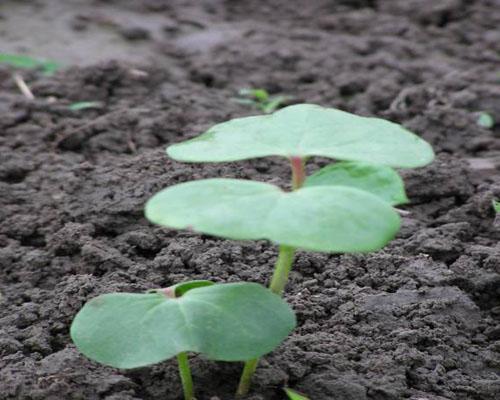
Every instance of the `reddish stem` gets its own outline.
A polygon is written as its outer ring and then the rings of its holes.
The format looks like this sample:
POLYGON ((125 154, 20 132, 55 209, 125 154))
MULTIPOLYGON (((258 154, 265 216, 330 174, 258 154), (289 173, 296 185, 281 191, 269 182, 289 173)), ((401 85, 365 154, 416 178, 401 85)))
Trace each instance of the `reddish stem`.
POLYGON ((300 157, 295 156, 291 156, 290 159, 292 171, 292 190, 296 190, 302 187, 306 177, 305 170, 305 165, 304 160, 300 157))

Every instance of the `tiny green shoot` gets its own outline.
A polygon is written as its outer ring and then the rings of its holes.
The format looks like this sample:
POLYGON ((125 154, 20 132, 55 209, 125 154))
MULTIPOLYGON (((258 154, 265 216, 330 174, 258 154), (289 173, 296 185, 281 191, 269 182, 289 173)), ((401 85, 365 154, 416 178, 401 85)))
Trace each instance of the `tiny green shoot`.
POLYGON ((228 361, 243 361, 266 354, 278 345, 295 327, 295 316, 285 301, 257 283, 240 283, 214 284, 209 281, 190 281, 164 289, 152 290, 146 293, 112 293, 101 295, 87 302, 74 319, 71 328, 71 336, 78 349, 89 358, 103 364, 118 368, 135 368, 160 362, 176 356, 184 392, 185 400, 194 400, 194 389, 188 361, 187 352, 201 353, 210 359, 228 361))
POLYGON ((305 395, 301 394, 294 390, 287 388, 284 389, 284 390, 290 400, 309 400, 305 395))
MULTIPOLYGON (((362 117, 338 110, 309 104, 299 104, 280 109, 272 114, 233 119, 216 125, 200 136, 168 147, 167 152, 172 159, 187 162, 229 162, 269 156, 281 156, 289 161, 291 168, 291 192, 266 183, 237 179, 208 179, 182 183, 162 190, 151 198, 146 205, 145 213, 150 222, 176 229, 185 229, 235 240, 251 240, 266 239, 278 245, 279 252, 269 287, 271 292, 281 295, 286 285, 297 249, 334 253, 375 251, 385 246, 399 231, 400 218, 393 206, 408 202, 401 179, 393 168, 412 168, 424 166, 433 160, 434 154, 430 145, 400 125, 380 119, 362 117), (304 165, 313 155, 339 160, 307 178, 304 165)), ((245 364, 236 395, 241 396, 248 392, 253 374, 258 364, 258 358, 250 358, 245 364)), ((252 96, 265 99, 266 93, 258 92, 252 96)), ((247 317, 241 313, 241 321, 247 317)))
POLYGON ((5 64, 10 66, 14 68, 23 69, 39 69, 46 75, 51 75, 60 68, 60 64, 52 60, 40 59, 25 55, 16 54, 0 53, 0 64, 5 64))
POLYGON ((493 208, 496 213, 500 213, 500 201, 494 200, 492 202, 493 208))
POLYGON ((292 98, 289 96, 279 95, 273 96, 268 93, 266 89, 251 89, 245 88, 238 91, 239 97, 234 100, 241 104, 249 105, 265 113, 271 113, 275 111, 283 105, 287 101, 292 98))
POLYGON ((103 103, 98 101, 80 101, 82 102, 77 102, 73 103, 68 106, 68 109, 72 111, 78 111, 86 109, 97 108, 101 108, 103 107, 103 103))
POLYGON ((495 124, 494 118, 489 113, 485 112, 480 112, 478 115, 476 122, 480 126, 487 129, 491 129, 495 124))

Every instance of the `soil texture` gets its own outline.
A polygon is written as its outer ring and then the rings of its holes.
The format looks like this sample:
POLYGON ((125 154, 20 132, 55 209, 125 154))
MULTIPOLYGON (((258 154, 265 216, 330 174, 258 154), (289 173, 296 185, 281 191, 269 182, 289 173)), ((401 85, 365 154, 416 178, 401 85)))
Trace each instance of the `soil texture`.
MULTIPOLYGON (((298 327, 282 345, 261 362, 248 400, 284 400, 284 384, 308 394, 312 400, 494 400, 500 398, 500 219, 493 210, 492 201, 500 198, 500 30, 500 4, 495 0, 318 0, 314 1, 286 0, 146 0, 142 1, 26 0, 0 3, 0 45, 4 49, 57 59, 67 66, 50 77, 36 71, 21 72, 36 99, 28 100, 18 91, 10 68, 0 65, 0 400, 181 400, 181 388, 174 360, 135 370, 123 371, 98 365, 79 354, 69 337, 69 326, 74 315, 89 298, 113 291, 141 291, 191 279, 211 279, 218 282, 251 281, 267 284, 278 252, 270 242, 235 242, 153 226, 142 217, 145 201, 160 189, 179 182, 210 177, 235 177, 265 181, 289 187, 289 168, 282 159, 263 159, 231 164, 181 164, 168 159, 163 149, 168 145, 194 136, 217 122, 259 112, 233 100, 241 87, 256 87, 292 97, 288 102, 309 102, 400 122, 433 144, 438 157, 431 166, 402 172, 410 200, 399 236, 380 252, 361 255, 333 255, 299 252, 285 296, 298 315, 298 327), (100 101, 99 107, 72 112, 67 105, 80 101, 100 101), (489 129, 477 123, 481 112, 489 113, 497 123, 489 129)), ((213 362, 193 354, 192 365, 199 400, 232 400, 242 364, 213 362)), ((311 172, 328 162, 317 158, 307 165, 311 172)))

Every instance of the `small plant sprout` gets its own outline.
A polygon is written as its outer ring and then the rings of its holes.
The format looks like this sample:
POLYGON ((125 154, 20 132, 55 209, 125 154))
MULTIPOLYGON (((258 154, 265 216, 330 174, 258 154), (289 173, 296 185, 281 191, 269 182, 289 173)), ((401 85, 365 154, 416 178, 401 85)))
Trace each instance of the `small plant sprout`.
MULTIPOLYGON (((44 75, 52 75, 60 66, 56 62, 47 60, 37 59, 26 55, 2 53, 0 51, 0 64, 4 64, 16 69, 41 70, 44 75)), ((14 72, 12 77, 22 94, 29 100, 34 100, 35 97, 24 79, 19 72, 14 72)))
POLYGON ((14 68, 25 69, 39 69, 46 75, 51 75, 61 67, 56 61, 40 59, 25 55, 16 54, 0 53, 0 64, 5 64, 10 66, 14 68))
POLYGON ((241 89, 238 93, 242 97, 235 99, 238 103, 252 106, 266 114, 271 113, 277 110, 285 102, 291 98, 290 96, 285 96, 281 95, 273 96, 270 95, 267 90, 263 89, 241 89))
MULTIPOLYGON (((198 137, 169 147, 166 152, 173 159, 186 162, 229 162, 269 156, 281 156, 289 161, 291 168, 291 192, 267 183, 235 179, 207 179, 178 184, 163 190, 149 200, 145 209, 146 217, 154 223, 171 228, 186 229, 235 240, 251 240, 266 239, 279 245, 279 253, 269 288, 271 292, 281 295, 285 287, 294 258, 296 249, 333 253, 374 251, 380 249, 395 236, 400 226, 400 217, 392 206, 407 202, 402 181, 392 167, 409 168, 424 166, 433 160, 434 154, 429 144, 399 125, 380 119, 362 117, 338 110, 309 104, 300 104, 284 108, 272 114, 234 119, 214 126, 198 137), (312 156, 325 157, 341 161, 320 170, 307 179, 304 164, 312 156)), ((239 396, 247 394, 258 361, 256 357, 246 362, 237 392, 239 396)), ((239 314, 243 322, 246 314, 239 314)))
POLYGON ((72 111, 78 111, 88 109, 96 109, 101 108, 103 107, 103 103, 99 101, 80 101, 82 102, 77 102, 73 103, 68 106, 68 109, 72 111))
POLYGON ((493 199, 492 204, 493 208, 496 214, 500 213, 500 201, 494 200, 493 199))
POLYGON ((284 390, 290 400, 310 400, 304 395, 299 393, 294 390, 287 388, 284 389, 284 390))
POLYGON ((143 294, 131 293, 112 293, 99 296, 89 301, 77 314, 71 326, 71 336, 78 349, 90 359, 113 367, 126 369, 150 365, 176 356, 185 400, 194 400, 194 391, 187 352, 200 353, 213 360, 242 361, 266 354, 278 345, 295 327, 295 316, 285 301, 257 283, 239 283, 215 284, 209 281, 190 281, 164 289, 156 289, 143 294))
POLYGON ((495 124, 494 118, 489 113, 482 111, 484 112, 479 112, 477 117, 476 124, 486 129, 492 129, 495 124))

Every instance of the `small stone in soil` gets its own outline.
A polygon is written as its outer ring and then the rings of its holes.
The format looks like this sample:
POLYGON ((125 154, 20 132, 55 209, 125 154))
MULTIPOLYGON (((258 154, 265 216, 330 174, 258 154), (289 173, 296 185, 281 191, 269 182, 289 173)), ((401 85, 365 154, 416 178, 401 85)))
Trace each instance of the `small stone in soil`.
POLYGON ((132 41, 141 40, 145 40, 150 39, 150 33, 147 29, 140 27, 135 26, 137 27, 124 27, 120 29, 120 34, 126 39, 132 41))

